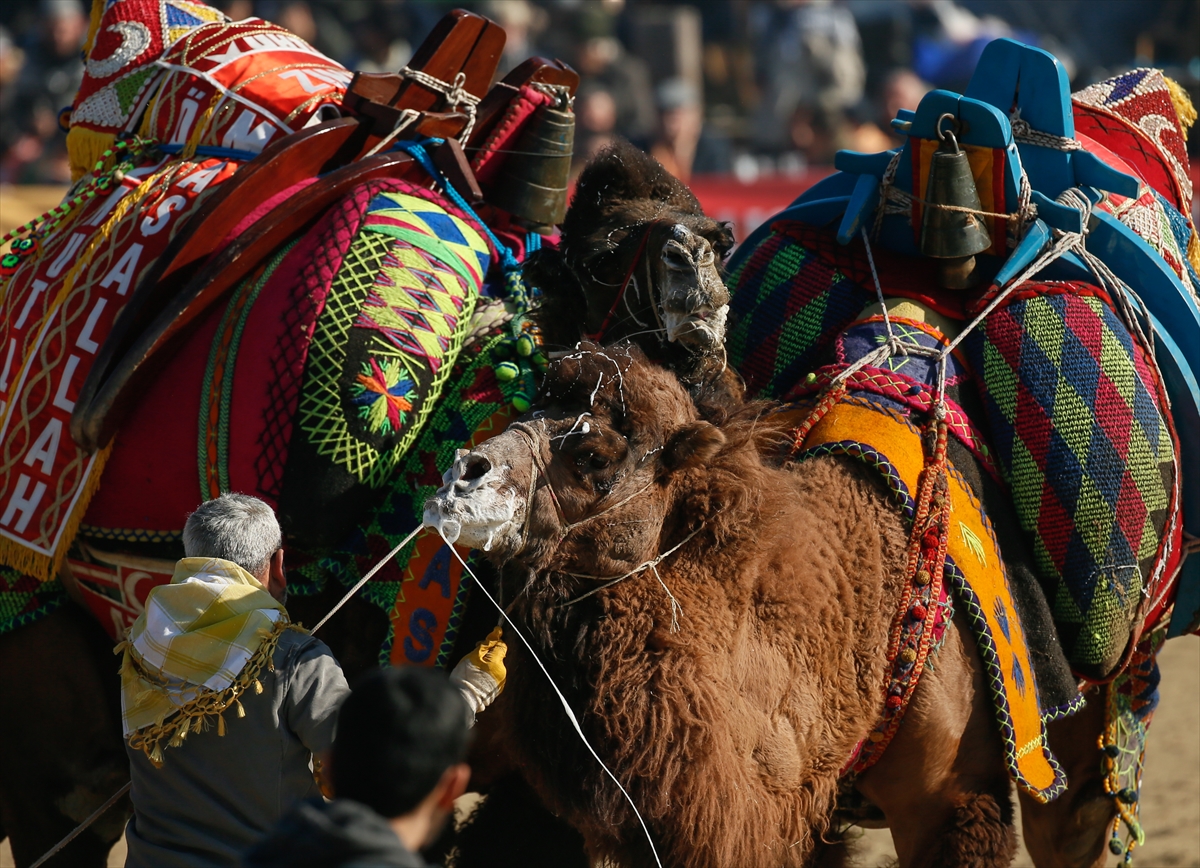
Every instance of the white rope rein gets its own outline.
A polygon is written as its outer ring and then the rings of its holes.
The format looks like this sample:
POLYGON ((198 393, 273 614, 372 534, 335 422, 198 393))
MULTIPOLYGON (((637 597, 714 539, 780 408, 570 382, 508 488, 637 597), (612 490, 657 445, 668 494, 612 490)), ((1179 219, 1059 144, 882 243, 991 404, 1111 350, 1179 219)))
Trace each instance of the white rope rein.
POLYGON ((549 682, 575 731, 584 745, 606 774, 618 788, 632 809, 640 824, 658 868, 662 868, 662 863, 647 825, 632 798, 620 781, 600 757, 583 732, 580 724, 564 695, 531 644, 507 613, 492 596, 484 585, 475 575, 466 561, 452 544, 446 543, 465 571, 475 581, 475 585, 497 609, 502 617, 525 646, 549 682))
POLYGON ((400 552, 407 544, 413 540, 425 525, 420 525, 405 538, 367 572, 311 630, 309 634, 314 634, 323 626, 363 587, 380 569, 400 552))

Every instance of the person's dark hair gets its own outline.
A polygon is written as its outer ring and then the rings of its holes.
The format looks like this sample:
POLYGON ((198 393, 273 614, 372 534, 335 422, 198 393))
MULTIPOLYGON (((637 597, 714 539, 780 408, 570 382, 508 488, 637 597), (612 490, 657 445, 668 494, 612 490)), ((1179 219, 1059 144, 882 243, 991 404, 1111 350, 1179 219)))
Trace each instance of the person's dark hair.
POLYGON ((445 672, 419 667, 376 669, 360 678, 339 712, 336 738, 332 747, 332 782, 336 797, 360 801, 388 819, 401 816, 415 808, 435 787, 446 769, 465 760, 468 741, 467 705, 458 690, 450 684, 445 672))

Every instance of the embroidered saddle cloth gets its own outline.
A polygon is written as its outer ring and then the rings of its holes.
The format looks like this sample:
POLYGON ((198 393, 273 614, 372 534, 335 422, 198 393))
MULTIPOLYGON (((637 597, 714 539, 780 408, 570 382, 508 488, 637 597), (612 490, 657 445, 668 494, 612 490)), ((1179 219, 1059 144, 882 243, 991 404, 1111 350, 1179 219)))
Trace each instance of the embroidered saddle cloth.
MULTIPOLYGON (((898 727, 927 660, 949 618, 946 597, 964 614, 981 656, 1010 775, 1023 789, 1040 801, 1052 801, 1066 786, 1066 778, 1046 744, 1044 724, 1055 716, 1042 714, 1025 632, 1017 611, 992 524, 979 501, 964 478, 952 467, 948 468, 947 492, 951 505, 943 570, 915 574, 896 617, 889 649, 889 674, 882 691, 880 720, 863 741, 849 768, 862 772, 880 757, 898 727)), ((905 414, 867 397, 851 396, 836 405, 811 428, 797 457, 801 461, 821 455, 843 455, 862 461, 881 473, 889 491, 910 524, 915 516, 915 497, 925 460, 920 431, 905 414)))
MULTIPOLYGON (((1067 658, 1077 674, 1097 681, 1118 672, 1145 625, 1151 627, 1173 600, 1172 578, 1179 561, 1180 517, 1175 439, 1164 391, 1144 351, 1115 313, 1106 294, 1087 284, 1031 283, 1010 297, 963 343, 962 383, 982 395, 986 411, 971 420, 961 406, 951 404, 950 429, 1009 490, 1022 527, 1033 544, 1037 573, 1067 658)), ((872 279, 861 241, 842 248, 825 230, 782 219, 771 226, 773 231, 733 269, 729 360, 744 374, 750 396, 793 399, 811 394, 825 385, 820 365, 848 361, 845 343, 859 327, 847 329, 874 297, 863 289, 872 279)), ((962 294, 927 290, 937 284, 925 261, 874 250, 884 296, 909 298, 952 321, 970 318, 962 294)), ((891 381, 920 365, 915 358, 896 359, 891 374, 862 370, 851 385, 914 405, 928 404, 928 391, 891 381)), ((922 325, 903 326, 915 335, 922 325)))

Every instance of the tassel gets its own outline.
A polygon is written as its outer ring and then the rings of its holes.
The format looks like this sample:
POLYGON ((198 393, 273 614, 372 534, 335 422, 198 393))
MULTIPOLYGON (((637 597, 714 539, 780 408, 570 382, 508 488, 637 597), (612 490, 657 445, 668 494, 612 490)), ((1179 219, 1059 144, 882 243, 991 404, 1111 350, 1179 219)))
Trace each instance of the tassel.
POLYGON ((161 768, 163 765, 163 755, 161 745, 156 743, 149 756, 152 763, 156 768, 161 768))
POLYGON ((94 47, 97 36, 98 36, 106 5, 105 0, 92 0, 89 19, 89 25, 84 44, 83 51, 85 57, 89 55, 94 47))
POLYGON ((246 717, 245 712, 243 707, 240 701, 236 701, 237 716, 239 719, 246 717))
POLYGON ((178 747, 182 745, 182 738, 178 733, 172 737, 169 742, 169 747, 178 747))
POLYGON ((224 737, 225 733, 225 724, 223 716, 224 715, 218 714, 218 737, 224 737))
POLYGON ((1197 118, 1197 110, 1193 105, 1187 92, 1179 83, 1168 77, 1164 76, 1164 80, 1170 95, 1171 101, 1179 120, 1182 134, 1186 142, 1189 129, 1195 122, 1197 118))
POLYGON ((198 716, 193 720, 192 725, 192 731, 195 733, 200 733, 202 728, 203 722, 203 716, 198 716))
POLYGON ((93 170, 97 162, 103 159, 106 151, 113 147, 117 136, 111 132, 102 132, 73 125, 67 135, 67 148, 72 181, 75 182, 93 170))
POLYGON ((256 678, 254 681, 254 687, 256 695, 261 695, 264 690, 263 686, 260 681, 256 678))

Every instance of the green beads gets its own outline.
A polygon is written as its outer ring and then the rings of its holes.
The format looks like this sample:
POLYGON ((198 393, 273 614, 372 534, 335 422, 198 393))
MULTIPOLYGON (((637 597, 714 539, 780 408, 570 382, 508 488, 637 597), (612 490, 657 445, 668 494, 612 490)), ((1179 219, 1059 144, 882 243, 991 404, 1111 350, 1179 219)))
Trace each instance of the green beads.
POLYGON ((512 400, 513 407, 520 413, 528 412, 531 407, 531 402, 528 396, 523 393, 517 393, 512 400))
POLYGON ((494 370, 497 380, 501 382, 510 382, 517 378, 520 374, 520 367, 514 362, 506 361, 495 365, 494 370))
POLYGON ((536 349, 536 345, 532 337, 528 334, 521 334, 516 341, 516 350, 519 356, 524 357, 530 357, 536 349))

